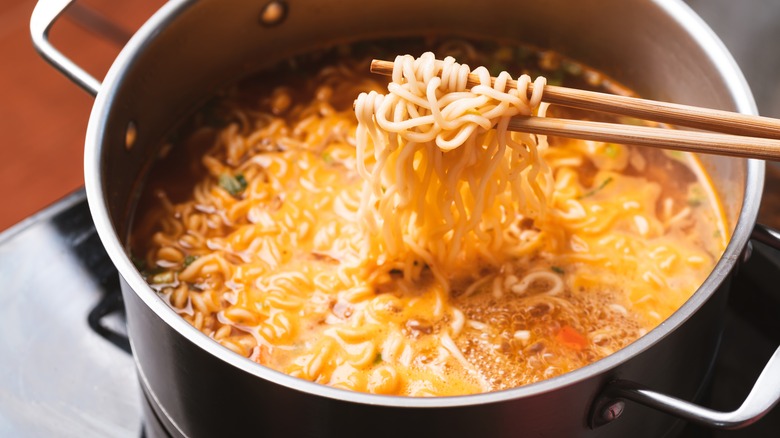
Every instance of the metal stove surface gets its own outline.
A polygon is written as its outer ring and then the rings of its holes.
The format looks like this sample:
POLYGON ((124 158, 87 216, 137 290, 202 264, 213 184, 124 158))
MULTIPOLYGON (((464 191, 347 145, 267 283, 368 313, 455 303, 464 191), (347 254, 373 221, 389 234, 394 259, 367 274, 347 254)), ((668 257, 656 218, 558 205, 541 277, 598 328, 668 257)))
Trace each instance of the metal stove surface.
POLYGON ((79 191, 44 211, 0 235, 0 437, 139 437, 141 433, 141 401, 132 358, 123 348, 121 333, 125 322, 115 313, 99 319, 100 313, 110 309, 103 297, 119 297, 117 274, 99 240, 92 222, 83 192, 79 191), (110 339, 119 340, 119 347, 90 327, 90 318, 95 327, 110 339))

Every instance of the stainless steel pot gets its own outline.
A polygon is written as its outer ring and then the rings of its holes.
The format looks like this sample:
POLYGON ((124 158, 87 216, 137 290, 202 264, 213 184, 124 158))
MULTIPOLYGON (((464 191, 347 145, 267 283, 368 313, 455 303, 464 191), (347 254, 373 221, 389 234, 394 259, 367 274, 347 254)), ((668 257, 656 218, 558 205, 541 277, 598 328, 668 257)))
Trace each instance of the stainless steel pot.
MULTIPOLYGON (((703 159, 725 204, 733 235, 727 250, 704 284, 685 305, 660 326, 621 351, 579 370, 528 386, 488 394, 440 398, 402 398, 348 392, 289 377, 231 353, 189 325, 159 299, 134 268, 123 245, 142 178, 156 154, 162 137, 176 121, 221 85, 286 56, 332 42, 396 34, 463 33, 508 38, 550 48, 600 69, 649 98, 755 113, 753 98, 737 66, 717 38, 687 6, 677 0, 550 0, 546 1, 496 0, 487 2, 398 0, 387 2, 290 0, 269 6, 264 0, 171 0, 135 34, 116 60, 102 84, 60 54, 47 40, 47 30, 71 0, 40 0, 33 13, 31 28, 35 45, 45 58, 96 97, 86 137, 85 174, 89 203, 99 235, 121 274, 130 336, 141 385, 161 434, 176 436, 225 436, 254 434, 266 436, 332 435, 345 436, 447 435, 502 436, 660 436, 680 424, 674 416, 716 427, 737 428, 755 421, 780 399, 780 349, 771 359, 742 408, 730 413, 713 412, 682 400, 695 400, 707 381, 708 372, 717 351, 730 275, 746 252, 755 223, 764 177, 764 162, 711 156, 703 159)), ((778 234, 759 226, 757 236, 778 247, 778 234)))

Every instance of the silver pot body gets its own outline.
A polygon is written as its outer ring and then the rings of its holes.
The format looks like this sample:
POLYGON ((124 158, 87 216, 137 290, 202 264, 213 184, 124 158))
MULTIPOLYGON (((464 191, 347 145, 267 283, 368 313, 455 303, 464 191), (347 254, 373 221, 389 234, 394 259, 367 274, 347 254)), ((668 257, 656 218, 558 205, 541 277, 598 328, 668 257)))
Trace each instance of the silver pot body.
POLYGON ((331 43, 398 34, 469 34, 515 40, 558 51, 602 71, 649 98, 755 113, 754 102, 738 68, 712 32, 681 2, 673 0, 496 0, 492 1, 396 0, 390 2, 289 0, 283 22, 268 26, 261 19, 264 2, 241 0, 172 0, 144 25, 118 57, 100 89, 89 123, 85 158, 87 194, 100 237, 121 274, 130 336, 142 388, 158 421, 172 436, 515 436, 562 437, 585 436, 660 436, 675 427, 675 418, 636 404, 628 404, 619 420, 594 428, 591 417, 599 415, 599 397, 607 384, 616 379, 631 380, 687 400, 695 400, 716 353, 730 275, 747 242, 756 217, 763 180, 763 162, 711 156, 703 159, 723 200, 734 235, 727 250, 706 282, 678 312, 649 334, 614 355, 563 376, 511 390, 471 396, 420 399, 352 393, 292 378, 233 354, 194 329, 158 299, 132 265, 124 247, 136 198, 162 138, 178 121, 221 86, 287 56, 331 43))

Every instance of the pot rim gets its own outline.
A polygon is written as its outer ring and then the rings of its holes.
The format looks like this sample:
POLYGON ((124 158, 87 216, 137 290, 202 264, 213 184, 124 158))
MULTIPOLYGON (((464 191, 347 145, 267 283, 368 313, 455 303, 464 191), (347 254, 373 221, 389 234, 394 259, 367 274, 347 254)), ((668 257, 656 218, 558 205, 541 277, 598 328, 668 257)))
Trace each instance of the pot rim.
MULTIPOLYGON (((572 385, 607 372, 646 350, 667 336, 701 307, 710 297, 730 272, 748 241, 757 217, 764 182, 765 162, 760 160, 746 160, 747 170, 745 192, 741 210, 731 240, 709 276, 686 303, 657 327, 622 349, 596 362, 556 377, 520 387, 482 394, 426 398, 378 395, 344 390, 299 379, 271 369, 236 354, 220 345, 188 323, 162 301, 137 271, 115 231, 109 215, 101 175, 102 140, 106 133, 105 129, 118 89, 122 86, 124 72, 134 61, 136 54, 144 50, 162 27, 169 25, 179 13, 198 0, 171 0, 161 7, 135 34, 117 57, 105 78, 90 115, 85 142, 85 184, 89 207, 99 236, 109 256, 123 278, 146 305, 167 324, 191 342, 225 363, 264 380, 303 392, 342 401, 372 405, 394 407, 433 408, 467 406, 531 397, 572 385)), ((692 9, 680 0, 651 0, 654 4, 686 30, 710 58, 727 84, 729 93, 740 113, 757 114, 756 105, 748 85, 736 62, 718 37, 692 9)))

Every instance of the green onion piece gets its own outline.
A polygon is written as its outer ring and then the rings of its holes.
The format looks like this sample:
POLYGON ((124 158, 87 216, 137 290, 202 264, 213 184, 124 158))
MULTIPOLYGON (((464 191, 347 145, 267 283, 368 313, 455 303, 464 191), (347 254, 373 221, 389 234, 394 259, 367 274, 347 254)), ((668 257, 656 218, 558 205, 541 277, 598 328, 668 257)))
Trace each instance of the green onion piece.
POLYGON ((552 266, 551 269, 553 271, 556 273, 561 274, 561 275, 565 273, 564 269, 560 267, 556 266, 552 266))
POLYGON ((185 268, 187 267, 195 261, 199 257, 191 255, 187 255, 184 259, 183 263, 183 267, 185 268))
POLYGON ((600 186, 599 185, 598 190, 600 190, 607 186, 608 184, 612 182, 613 178, 612 177, 608 177, 608 178, 604 180, 600 186))
POLYGON ((618 146, 615 144, 611 143, 607 143, 605 146, 604 151, 606 155, 610 158, 616 158, 618 154, 618 146))
POLYGON ((613 177, 608 177, 596 188, 578 197, 577 199, 581 199, 586 198, 595 194, 606 187, 607 185, 613 181, 613 177))
POLYGON ((139 272, 143 272, 146 271, 147 267, 146 261, 142 258, 131 255, 131 258, 132 262, 136 268, 139 272))
POLYGON ((139 272, 145 279, 149 279, 154 276, 164 272, 162 268, 158 267, 152 268, 148 265, 144 259, 133 255, 131 255, 131 259, 134 265, 139 272))
POLYGON ((669 157, 678 161, 684 161, 685 159, 685 153, 681 151, 676 151, 666 150, 665 152, 669 157))
POLYGON ((383 362, 382 354, 381 353, 377 353, 374 360, 374 364, 378 364, 382 362, 383 362))
POLYGON ((690 207, 697 207, 703 204, 704 202, 705 201, 701 198, 694 197, 690 197, 687 202, 690 207))
POLYGON ((698 185, 693 185, 689 191, 689 195, 687 201, 688 205, 692 207, 697 207, 706 203, 707 196, 703 189, 698 185))
POLYGON ((239 174, 235 176, 233 176, 226 174, 221 174, 218 181, 220 187, 222 188, 232 195, 236 196, 245 190, 247 186, 247 182, 243 175, 239 174))

